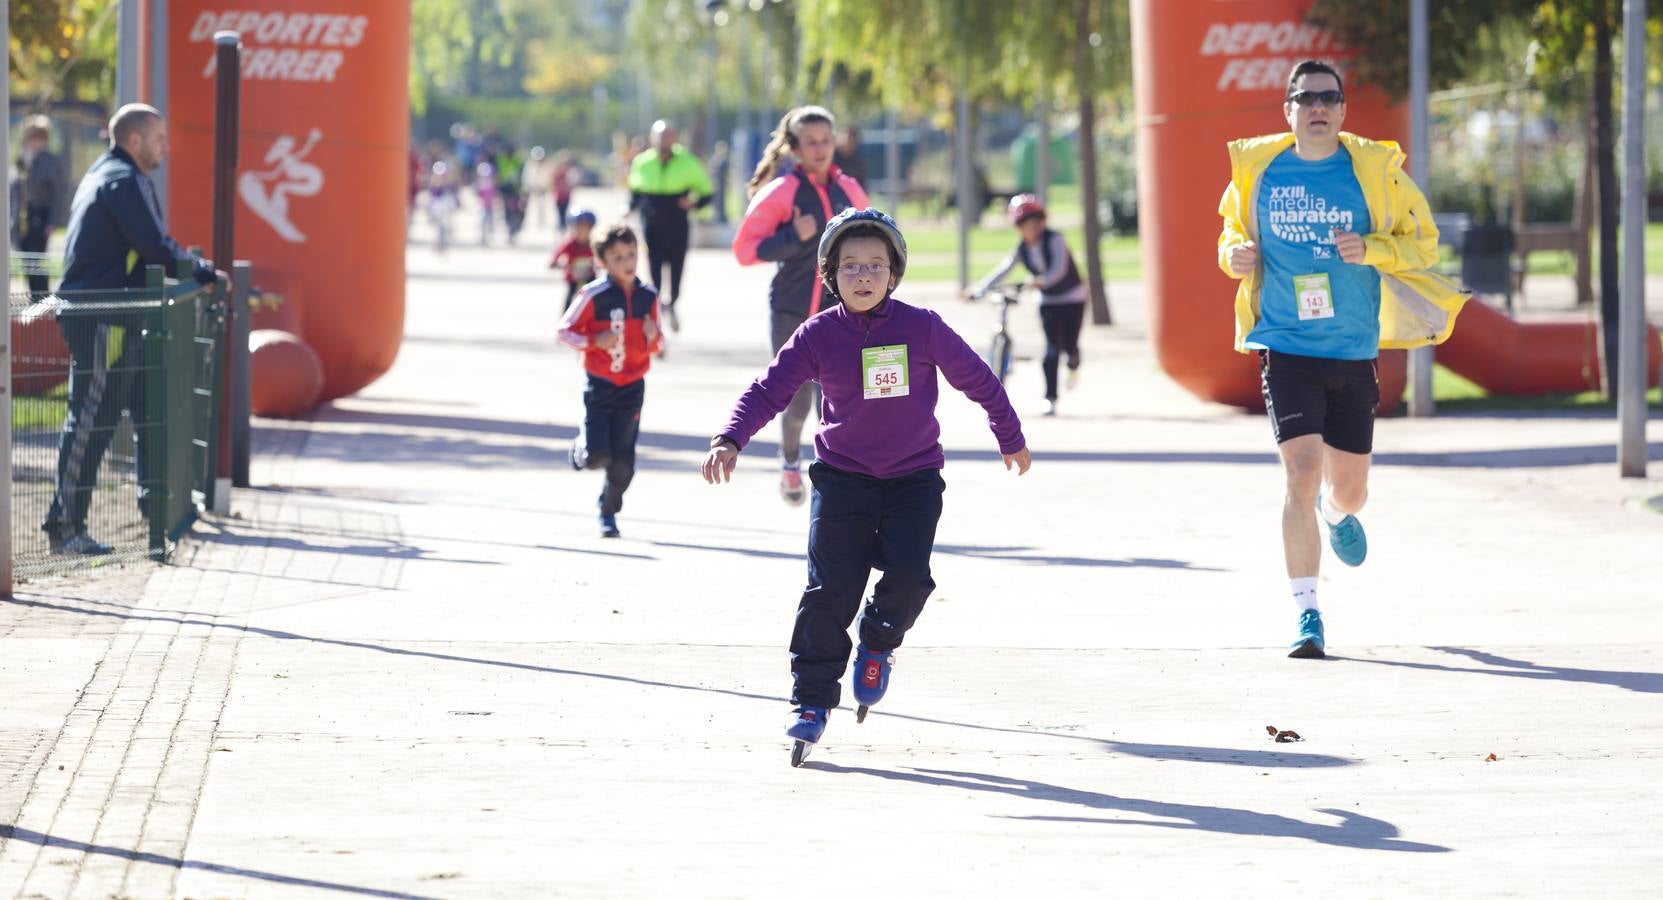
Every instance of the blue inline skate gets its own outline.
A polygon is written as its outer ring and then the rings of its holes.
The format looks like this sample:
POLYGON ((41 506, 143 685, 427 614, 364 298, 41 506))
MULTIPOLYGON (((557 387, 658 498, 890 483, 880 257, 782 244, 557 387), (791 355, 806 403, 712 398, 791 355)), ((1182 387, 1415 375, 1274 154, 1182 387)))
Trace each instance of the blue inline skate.
POLYGON ((808 758, 813 748, 824 733, 828 712, 825 708, 803 705, 793 711, 795 717, 785 733, 794 740, 791 758, 791 765, 798 768, 808 758))
POLYGON ((889 652, 868 651, 863 644, 857 644, 853 667, 853 693, 857 704, 856 719, 858 724, 863 722, 870 707, 877 704, 886 693, 894 656, 889 652))

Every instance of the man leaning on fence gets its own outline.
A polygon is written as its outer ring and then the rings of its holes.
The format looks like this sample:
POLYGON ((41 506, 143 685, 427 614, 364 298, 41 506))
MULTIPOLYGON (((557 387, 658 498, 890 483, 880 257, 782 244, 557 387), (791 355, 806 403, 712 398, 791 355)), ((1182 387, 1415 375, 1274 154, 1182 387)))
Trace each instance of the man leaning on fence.
POLYGON ((109 123, 111 148, 94 163, 78 186, 71 205, 58 320, 71 353, 68 407, 59 449, 55 495, 43 526, 53 553, 94 555, 108 553, 112 549, 88 536, 86 522, 100 464, 124 409, 138 422, 144 421, 142 314, 117 308, 81 306, 111 299, 91 292, 144 286, 144 267, 161 264, 171 273, 188 261, 199 284, 213 283, 217 276, 212 264, 182 249, 164 230, 161 204, 149 174, 162 165, 167 152, 167 126, 156 108, 131 103, 118 110, 109 123))

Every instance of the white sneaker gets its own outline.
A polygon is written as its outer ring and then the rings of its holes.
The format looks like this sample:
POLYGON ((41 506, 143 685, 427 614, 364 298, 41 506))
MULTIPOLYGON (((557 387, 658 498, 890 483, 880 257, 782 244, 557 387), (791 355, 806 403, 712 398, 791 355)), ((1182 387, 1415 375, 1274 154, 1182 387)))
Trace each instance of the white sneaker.
POLYGON ((799 469, 784 468, 781 475, 780 491, 782 498, 789 506, 799 506, 806 500, 806 491, 802 476, 799 469))
POLYGON ((1079 380, 1079 368, 1071 368, 1066 371, 1065 384, 1066 389, 1072 390, 1077 387, 1079 380))
POLYGON ((1047 400, 1045 408, 1042 415, 1049 417, 1057 416, 1057 402, 1054 400, 1047 400))

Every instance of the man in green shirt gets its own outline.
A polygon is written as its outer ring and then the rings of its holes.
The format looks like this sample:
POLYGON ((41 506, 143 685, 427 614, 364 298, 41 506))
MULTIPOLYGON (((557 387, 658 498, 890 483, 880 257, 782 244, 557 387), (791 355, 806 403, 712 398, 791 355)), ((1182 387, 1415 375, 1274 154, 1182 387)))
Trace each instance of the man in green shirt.
POLYGON ((632 163, 628 183, 631 194, 630 208, 640 212, 647 251, 649 280, 660 294, 669 327, 675 331, 679 326, 675 308, 680 295, 680 285, 690 234, 689 210, 708 205, 714 193, 710 179, 699 159, 677 142, 678 134, 674 124, 661 119, 652 125, 650 150, 636 156, 632 163), (663 277, 667 266, 668 278, 663 277))

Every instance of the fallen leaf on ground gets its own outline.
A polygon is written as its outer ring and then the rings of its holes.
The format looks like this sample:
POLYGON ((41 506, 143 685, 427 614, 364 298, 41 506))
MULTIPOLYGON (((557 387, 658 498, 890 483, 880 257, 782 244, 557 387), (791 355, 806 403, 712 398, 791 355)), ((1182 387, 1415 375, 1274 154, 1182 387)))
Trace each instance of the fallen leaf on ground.
POLYGON ((1305 740, 1298 733, 1291 730, 1280 730, 1273 725, 1265 726, 1267 732, 1274 741, 1280 743, 1296 742, 1305 740))
POLYGON ((1490 753, 1485 759, 1486 762, 1494 762, 1499 760, 1498 756, 1494 753, 1490 753))

